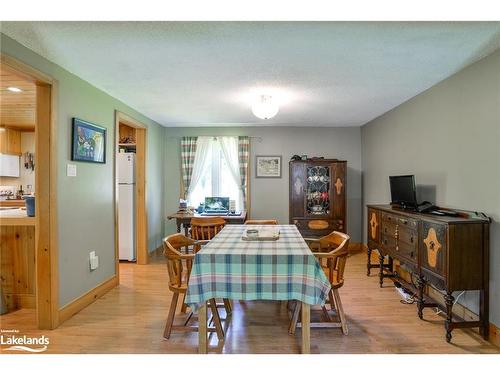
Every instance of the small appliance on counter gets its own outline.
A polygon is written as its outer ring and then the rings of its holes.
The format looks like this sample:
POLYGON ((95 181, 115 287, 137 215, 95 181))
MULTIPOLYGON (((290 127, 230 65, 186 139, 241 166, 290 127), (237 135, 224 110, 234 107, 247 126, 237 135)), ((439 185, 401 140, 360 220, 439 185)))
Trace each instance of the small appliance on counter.
POLYGON ((16 186, 0 186, 0 200, 12 200, 16 198, 16 194, 17 190, 16 186))
POLYGON ((32 217, 36 216, 35 215, 35 197, 33 196, 26 196, 24 197, 26 208, 26 210, 27 216, 32 217))

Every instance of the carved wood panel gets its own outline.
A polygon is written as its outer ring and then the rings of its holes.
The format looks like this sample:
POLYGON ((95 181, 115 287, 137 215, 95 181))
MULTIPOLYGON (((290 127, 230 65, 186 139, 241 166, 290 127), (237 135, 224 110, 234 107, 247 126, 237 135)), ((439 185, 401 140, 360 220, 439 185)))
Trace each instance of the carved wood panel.
POLYGON ((439 275, 444 276, 446 255, 446 226, 423 221, 422 226, 422 236, 420 244, 421 258, 422 262, 420 266, 439 275))
POLYGON ((371 237, 373 240, 377 240, 377 229, 379 225, 376 214, 373 210, 371 213, 370 220, 370 233, 371 237))

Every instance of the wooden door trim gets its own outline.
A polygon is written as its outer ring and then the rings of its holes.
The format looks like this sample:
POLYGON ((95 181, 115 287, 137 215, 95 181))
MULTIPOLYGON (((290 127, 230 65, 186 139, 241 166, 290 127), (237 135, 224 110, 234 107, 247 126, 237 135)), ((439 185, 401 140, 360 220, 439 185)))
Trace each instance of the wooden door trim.
POLYGON ((55 329, 59 324, 59 308, 58 304, 59 286, 58 255, 57 189, 57 145, 56 102, 58 83, 54 78, 8 55, 0 53, 1 63, 37 85, 37 99, 35 138, 37 158, 35 172, 35 179, 37 202, 36 201, 35 227, 36 247, 35 251, 36 267, 36 306, 37 324, 39 329, 55 329))
POLYGON ((119 124, 122 123, 137 130, 136 163, 136 216, 137 220, 136 229, 137 264, 146 264, 149 262, 148 243, 147 208, 146 203, 146 169, 147 141, 147 127, 141 122, 122 112, 115 110, 115 137, 114 148, 115 158, 114 169, 115 191, 115 197, 114 201, 115 207, 115 273, 119 277, 119 257, 118 214, 118 187, 116 161, 116 153, 118 152, 119 130, 119 124))

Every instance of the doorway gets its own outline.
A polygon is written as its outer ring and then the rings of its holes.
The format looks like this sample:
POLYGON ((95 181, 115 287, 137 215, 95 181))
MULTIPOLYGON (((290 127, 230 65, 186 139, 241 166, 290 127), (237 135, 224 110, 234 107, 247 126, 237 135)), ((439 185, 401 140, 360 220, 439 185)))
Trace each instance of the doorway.
MULTIPOLYGON (((0 219, 2 231, 6 228, 5 235, 14 234, 13 241, 7 242, 2 240, 2 252, 22 249, 28 258, 34 259, 33 266, 19 267, 14 264, 17 279, 26 280, 25 293, 13 290, 13 294, 20 307, 35 308, 38 329, 53 329, 59 324, 58 309, 58 264, 57 253, 56 166, 57 151, 55 115, 55 102, 57 82, 43 73, 9 56, 1 54, 1 73, 17 78, 17 82, 12 81, 9 91, 22 95, 10 98, 16 103, 14 112, 2 112, 3 131, 10 134, 4 138, 15 151, 17 132, 27 131, 26 125, 34 131, 33 152, 19 152, 19 168, 31 169, 34 174, 34 184, 30 183, 35 202, 34 218, 25 213, 17 222, 7 215, 0 219), (31 117, 30 124, 14 124, 18 120, 23 123, 27 117, 31 117), (27 228, 34 229, 32 235, 27 228), (7 120, 8 114, 13 116, 7 120), (21 87, 24 82, 27 86, 21 87)), ((20 188, 22 196, 27 195, 23 188, 20 188)), ((7 288, 2 277, 2 289, 7 288)), ((16 155, 14 150, 10 155, 16 155)))
POLYGON ((120 259, 129 261, 133 260, 141 266, 149 262, 147 234, 146 187, 146 146, 147 129, 145 125, 121 112, 115 111, 115 221, 115 266, 116 274, 119 275, 119 265, 120 259), (131 250, 130 244, 131 240, 133 245, 131 250), (133 250, 133 257, 129 252, 133 250), (120 174, 120 168, 124 168, 120 174), (129 178, 123 178, 127 174, 129 178), (128 232, 131 228, 132 234, 128 232))

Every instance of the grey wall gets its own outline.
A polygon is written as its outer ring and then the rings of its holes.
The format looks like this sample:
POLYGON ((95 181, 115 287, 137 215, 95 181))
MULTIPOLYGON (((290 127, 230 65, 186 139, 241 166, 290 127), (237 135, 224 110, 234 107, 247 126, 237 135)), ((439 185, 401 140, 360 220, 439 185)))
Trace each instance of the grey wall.
POLYGON ((114 179, 113 174, 114 156, 113 152, 114 138, 114 113, 115 109, 123 112, 147 125, 147 185, 148 233, 150 250, 161 244, 162 234, 162 218, 164 213, 162 200, 163 162, 163 134, 165 129, 141 114, 74 75, 38 55, 1 33, 1 51, 53 77, 58 82, 56 119, 57 123, 57 190, 59 257, 59 303, 62 307, 115 274, 114 259, 114 179), (71 117, 76 117, 107 127, 107 159, 104 165, 70 161, 71 135, 71 117), (90 272, 88 259, 89 253, 94 249, 99 257, 100 265, 97 270, 90 272), (66 177, 66 166, 69 163, 77 164, 77 177, 66 177))
MULTIPOLYGON (((326 128, 282 127, 277 128, 267 127, 254 127, 248 128, 224 127, 222 128, 167 128, 166 137, 166 167, 168 171, 166 179, 166 207, 168 213, 175 212, 178 208, 180 192, 180 137, 184 136, 205 135, 245 135, 262 137, 262 142, 251 138, 251 178, 250 182, 251 206, 251 216, 256 219, 263 218, 277 218, 280 223, 289 223, 289 202, 288 198, 289 184, 288 162, 293 155, 305 153, 309 156, 322 156, 326 158, 335 158, 347 160, 348 169, 347 178, 348 231, 355 242, 361 242, 361 159, 360 128, 326 128), (254 168, 255 155, 282 155, 282 179, 256 179, 254 168)), ((166 234, 175 232, 175 225, 172 221, 166 225, 166 234)))
MULTIPOLYGON (((490 286, 491 290, 490 319, 496 326, 500 326, 500 118, 500 50, 492 55, 470 66, 382 116, 362 127, 363 192, 364 204, 385 203, 390 202, 388 175, 415 174, 420 200, 436 201, 438 205, 484 212, 494 220, 491 226, 490 263, 490 286)), ((477 313, 477 292, 466 292, 464 304, 477 313)), ((366 240, 366 226, 364 231, 366 240)))

